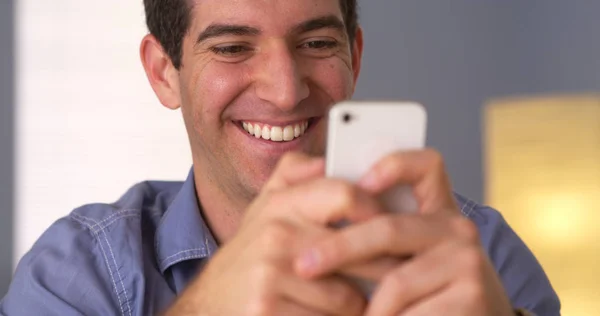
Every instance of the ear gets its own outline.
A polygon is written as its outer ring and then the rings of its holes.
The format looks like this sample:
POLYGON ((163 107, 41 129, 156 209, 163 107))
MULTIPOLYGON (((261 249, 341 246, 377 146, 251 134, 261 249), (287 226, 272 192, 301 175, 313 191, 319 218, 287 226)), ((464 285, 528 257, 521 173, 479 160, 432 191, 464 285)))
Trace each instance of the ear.
POLYGON ((356 31, 354 41, 351 45, 352 53, 352 66, 354 81, 354 89, 358 80, 361 68, 362 59, 364 42, 363 41, 363 29, 359 26, 356 31))
POLYGON ((181 105, 181 101, 179 85, 179 72, 173 65, 169 56, 166 54, 158 40, 153 35, 149 34, 143 38, 140 47, 140 55, 142 63, 151 86, 161 103, 166 107, 170 109, 178 109, 181 105))

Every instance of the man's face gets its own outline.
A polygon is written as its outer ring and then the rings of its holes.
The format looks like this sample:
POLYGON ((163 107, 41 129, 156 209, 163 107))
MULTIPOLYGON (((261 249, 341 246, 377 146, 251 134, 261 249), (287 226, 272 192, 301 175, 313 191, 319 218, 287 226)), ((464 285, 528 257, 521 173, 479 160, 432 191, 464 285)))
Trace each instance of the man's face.
POLYGON ((334 103, 352 97, 360 66, 361 44, 350 43, 343 24, 343 18, 338 0, 196 0, 192 13, 192 23, 183 43, 182 66, 179 75, 179 82, 183 114, 190 139, 194 161, 204 177, 230 194, 237 194, 247 198, 255 196, 268 178, 282 154, 289 151, 300 151, 313 155, 324 155, 326 136, 326 113, 334 103))

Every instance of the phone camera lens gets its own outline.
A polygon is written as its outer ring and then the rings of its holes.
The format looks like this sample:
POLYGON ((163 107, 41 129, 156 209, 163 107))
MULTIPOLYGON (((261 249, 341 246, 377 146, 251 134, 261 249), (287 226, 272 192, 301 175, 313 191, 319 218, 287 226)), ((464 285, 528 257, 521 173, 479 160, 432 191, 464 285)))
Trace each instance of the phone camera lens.
POLYGON ((345 123, 349 123, 352 119, 352 118, 351 114, 347 113, 343 115, 343 122, 345 123))

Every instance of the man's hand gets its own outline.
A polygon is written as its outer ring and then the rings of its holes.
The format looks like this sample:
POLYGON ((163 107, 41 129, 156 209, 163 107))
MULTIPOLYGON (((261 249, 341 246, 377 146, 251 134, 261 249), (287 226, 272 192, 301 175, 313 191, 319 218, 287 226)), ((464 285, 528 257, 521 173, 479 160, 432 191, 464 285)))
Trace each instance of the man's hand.
POLYGON ((432 150, 391 155, 376 165, 359 184, 375 196, 397 184, 410 184, 419 203, 419 214, 405 215, 392 214, 382 215, 374 219, 352 225, 335 234, 326 235, 313 247, 297 259, 295 265, 297 273, 307 278, 318 277, 388 256, 410 258, 372 279, 379 282, 365 315, 513 315, 510 304, 500 281, 480 244, 476 226, 462 215, 456 206, 441 156, 432 150))
POLYGON ((299 277, 293 270, 293 259, 316 240, 332 233, 326 224, 347 218, 359 222, 379 214, 380 210, 374 199, 367 194, 344 182, 324 179, 324 161, 292 153, 284 158, 259 196, 249 207, 239 230, 235 237, 221 248, 202 273, 177 301, 170 311, 174 315, 290 315, 363 315, 366 302, 360 292, 346 280, 338 276, 326 276, 312 280, 299 277))

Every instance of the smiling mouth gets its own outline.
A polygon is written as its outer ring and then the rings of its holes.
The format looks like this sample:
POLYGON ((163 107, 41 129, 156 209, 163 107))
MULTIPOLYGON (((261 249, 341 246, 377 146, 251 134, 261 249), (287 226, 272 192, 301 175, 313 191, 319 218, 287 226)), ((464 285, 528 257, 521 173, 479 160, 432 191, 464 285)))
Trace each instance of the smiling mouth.
POLYGON ((250 135, 254 136, 255 138, 267 140, 273 142, 290 142, 302 137, 311 127, 316 122, 317 118, 310 118, 310 119, 299 121, 292 124, 281 126, 275 126, 258 122, 242 121, 238 121, 237 124, 250 135))

